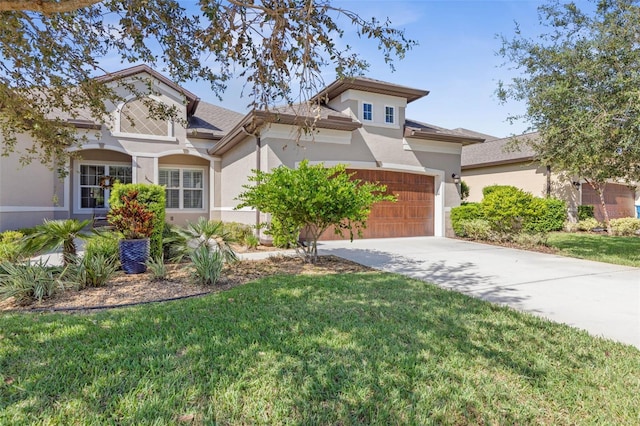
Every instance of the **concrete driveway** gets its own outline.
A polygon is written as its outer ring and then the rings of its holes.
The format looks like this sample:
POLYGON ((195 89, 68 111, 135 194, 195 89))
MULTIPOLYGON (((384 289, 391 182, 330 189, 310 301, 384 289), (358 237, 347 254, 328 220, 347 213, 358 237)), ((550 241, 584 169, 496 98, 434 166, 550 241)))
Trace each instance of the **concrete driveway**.
POLYGON ((587 330, 592 334, 640 347, 640 269, 494 246, 438 237, 419 237, 413 238, 355 240, 351 243, 347 241, 329 241, 319 244, 320 254, 333 254, 369 266, 386 271, 399 273, 433 283, 443 287, 541 316, 587 330))

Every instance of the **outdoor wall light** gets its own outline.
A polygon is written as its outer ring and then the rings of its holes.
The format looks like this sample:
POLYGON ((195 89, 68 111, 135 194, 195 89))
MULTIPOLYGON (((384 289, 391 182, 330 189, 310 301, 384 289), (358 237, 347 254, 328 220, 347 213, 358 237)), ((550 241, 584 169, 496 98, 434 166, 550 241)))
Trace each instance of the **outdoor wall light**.
POLYGON ((456 174, 457 173, 452 173, 451 177, 452 177, 454 184, 459 185, 461 181, 460 175, 456 174))
POLYGON ((572 184, 576 190, 579 190, 581 186, 581 183, 577 181, 573 181, 572 184))

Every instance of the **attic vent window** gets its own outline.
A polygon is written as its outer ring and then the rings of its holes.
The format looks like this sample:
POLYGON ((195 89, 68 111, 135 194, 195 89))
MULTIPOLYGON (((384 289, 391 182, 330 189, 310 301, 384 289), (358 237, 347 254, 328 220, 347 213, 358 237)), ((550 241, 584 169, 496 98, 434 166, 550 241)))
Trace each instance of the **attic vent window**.
POLYGON ((170 131, 170 123, 166 120, 160 120, 149 118, 150 113, 148 107, 143 99, 138 98, 128 102, 122 107, 120 118, 120 133, 137 134, 159 136, 171 136, 170 131))
POLYGON ((390 124, 394 124, 395 122, 395 114, 394 107, 389 106, 385 106, 385 123, 390 124))
POLYGON ((372 104, 368 103, 363 103, 363 120, 368 121, 372 121, 372 104))

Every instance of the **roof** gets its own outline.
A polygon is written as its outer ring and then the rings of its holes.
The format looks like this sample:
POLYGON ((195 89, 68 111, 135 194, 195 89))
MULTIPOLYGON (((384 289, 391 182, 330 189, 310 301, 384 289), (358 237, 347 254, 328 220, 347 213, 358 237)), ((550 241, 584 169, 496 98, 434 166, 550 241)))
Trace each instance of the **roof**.
POLYGON ((187 133, 190 137, 204 139, 220 139, 229 132, 242 120, 245 115, 225 108, 201 101, 194 115, 189 118, 187 129, 187 133))
POLYGON ((335 98, 342 93, 350 89, 405 98, 409 103, 425 96, 429 94, 429 91, 395 84, 364 77, 350 77, 348 78, 338 79, 323 89, 310 100, 315 101, 322 100, 322 98, 331 99, 335 98))
POLYGON ((200 98, 191 92, 183 88, 171 80, 145 64, 142 64, 100 76, 94 79, 98 81, 107 82, 132 76, 143 73, 147 73, 158 80, 185 96, 187 100, 187 116, 193 115, 197 109, 200 98))
POLYGON ((469 136, 474 137, 485 139, 485 141, 490 141, 494 140, 501 139, 500 137, 495 137, 497 136, 490 135, 464 128, 455 128, 457 129, 453 129, 453 131, 466 134, 469 136))
POLYGON ((537 132, 533 132, 522 135, 493 140, 470 146, 463 147, 461 161, 461 165, 462 169, 469 169, 496 165, 530 161, 535 159, 535 151, 526 143, 539 137, 537 132), (515 141, 519 143, 518 147, 513 149, 508 146, 515 141))
POLYGON ((406 118, 404 136, 406 137, 433 140, 447 142, 461 142, 463 146, 465 145, 484 143, 485 139, 481 137, 457 130, 452 130, 406 118))
POLYGON ((279 107, 275 109, 266 111, 262 110, 255 110, 246 115, 226 136, 222 138, 218 144, 209 150, 209 155, 222 155, 245 138, 247 134, 252 134, 262 126, 268 123, 307 126, 318 128, 351 131, 361 127, 361 123, 342 113, 334 110, 324 105, 294 104, 294 105, 279 107))

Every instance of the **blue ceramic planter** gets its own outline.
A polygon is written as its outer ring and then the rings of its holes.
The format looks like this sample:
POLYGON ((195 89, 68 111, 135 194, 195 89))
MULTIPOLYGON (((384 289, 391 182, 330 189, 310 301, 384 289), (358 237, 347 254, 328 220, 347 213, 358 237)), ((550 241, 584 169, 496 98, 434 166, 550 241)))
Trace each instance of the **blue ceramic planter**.
POLYGON ((148 239, 137 239, 133 240, 119 240, 119 252, 122 269, 128 274, 137 274, 146 272, 147 267, 146 262, 149 256, 150 244, 148 239))

